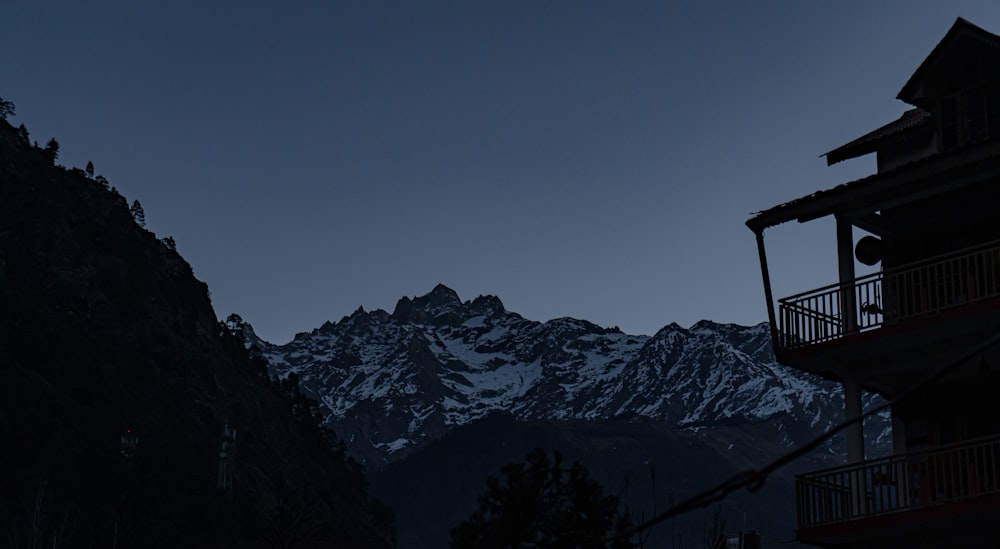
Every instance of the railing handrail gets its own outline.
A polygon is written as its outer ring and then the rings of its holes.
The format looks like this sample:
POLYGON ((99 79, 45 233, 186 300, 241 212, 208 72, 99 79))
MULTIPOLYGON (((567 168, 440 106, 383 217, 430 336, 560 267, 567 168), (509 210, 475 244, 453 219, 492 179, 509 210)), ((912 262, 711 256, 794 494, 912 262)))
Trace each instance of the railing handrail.
POLYGON ((885 274, 895 275, 902 271, 920 268, 932 264, 942 262, 948 259, 957 259, 963 256, 970 255, 993 248, 1000 248, 1000 240, 995 240, 964 248, 943 253, 938 255, 920 259, 912 262, 883 270, 885 274))
POLYGON ((860 283, 866 282, 870 279, 877 279, 883 277, 883 271, 878 271, 857 277, 847 282, 840 282, 827 285, 820 288, 808 290, 794 295, 778 299, 779 303, 787 306, 789 301, 796 301, 804 297, 815 295, 821 295, 825 293, 832 293, 840 290, 846 287, 856 286, 860 283))
POLYGON ((1000 435, 990 435, 910 452, 817 471, 796 476, 796 502, 799 529, 847 523, 854 520, 943 505, 983 497, 996 497, 1000 492, 1000 435))
POLYGON ((779 299, 780 316, 779 331, 783 336, 778 345, 786 351, 878 328, 887 322, 898 323, 914 317, 935 314, 945 310, 1000 297, 1000 239, 914 262, 898 267, 864 275, 845 282, 833 284, 779 299))
POLYGON ((902 454, 897 454, 875 458, 856 463, 843 465, 796 475, 796 479, 808 480, 810 477, 849 472, 868 468, 885 463, 918 460, 931 455, 959 449, 965 449, 996 442, 1000 442, 1000 435, 987 435, 981 437, 930 447, 915 451, 902 454))
POLYGON ((830 291, 839 290, 846 287, 856 286, 871 279, 881 278, 887 276, 896 276, 908 271, 915 270, 936 263, 942 262, 947 259, 957 259, 994 248, 1000 249, 1000 240, 992 241, 930 257, 857 277, 850 281, 833 283, 819 288, 807 290, 793 295, 778 299, 779 304, 785 304, 803 297, 822 294, 830 291))
POLYGON ((838 316, 827 314, 804 307, 796 303, 785 304, 785 309, 795 311, 812 318, 826 321, 838 325, 842 324, 842 318, 838 316))

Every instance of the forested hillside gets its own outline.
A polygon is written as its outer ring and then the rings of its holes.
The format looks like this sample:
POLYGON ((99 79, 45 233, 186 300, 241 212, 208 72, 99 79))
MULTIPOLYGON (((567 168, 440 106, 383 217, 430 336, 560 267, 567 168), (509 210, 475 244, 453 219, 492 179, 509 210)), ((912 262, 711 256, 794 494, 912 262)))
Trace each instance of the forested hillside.
POLYGON ((239 338, 216 320, 206 285, 197 280, 169 237, 161 239, 142 227, 140 213, 91 167, 71 170, 58 165, 58 144, 53 138, 44 148, 33 143, 27 130, 0 119, 0 440, 0 547, 297 547, 323 546, 388 548, 394 545, 390 510, 368 496, 362 471, 328 432, 318 427, 314 411, 295 388, 269 380, 263 362, 250 356, 239 338))

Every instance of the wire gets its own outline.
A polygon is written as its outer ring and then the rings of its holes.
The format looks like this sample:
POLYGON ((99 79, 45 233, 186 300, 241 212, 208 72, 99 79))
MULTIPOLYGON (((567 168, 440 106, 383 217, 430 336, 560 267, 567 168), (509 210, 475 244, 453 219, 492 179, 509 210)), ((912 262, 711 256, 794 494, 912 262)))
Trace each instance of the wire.
POLYGON ((829 439, 849 427, 883 411, 907 396, 944 377, 954 369, 1000 342, 1000 334, 976 350, 964 355, 895 395, 884 403, 869 410, 855 418, 849 419, 831 428, 804 445, 781 456, 760 469, 749 469, 735 475, 729 479, 670 508, 658 515, 623 532, 616 534, 607 540, 627 539, 636 534, 666 520, 710 505, 721 501, 729 494, 744 487, 753 492, 758 491, 773 472, 816 449, 829 439))

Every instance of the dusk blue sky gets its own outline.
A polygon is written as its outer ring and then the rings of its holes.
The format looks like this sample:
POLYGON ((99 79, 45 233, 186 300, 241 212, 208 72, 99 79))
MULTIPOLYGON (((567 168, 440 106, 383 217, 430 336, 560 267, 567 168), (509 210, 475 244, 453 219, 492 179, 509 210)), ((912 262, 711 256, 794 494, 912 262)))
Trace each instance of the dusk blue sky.
MULTIPOLYGON (((23 123, 41 144, 54 136, 61 144, 59 164, 83 167, 89 159, 128 199, 141 201, 151 231, 175 238, 179 250, 210 289, 217 314, 240 313, 265 339, 279 344, 361 307, 391 309, 401 296, 421 295, 443 282, 466 299, 491 293, 528 319, 570 316, 649 335, 672 321, 686 327, 702 318, 750 325, 767 319, 753 234, 743 225, 752 212, 874 172, 871 157, 827 167, 820 155, 897 117, 908 107, 893 98, 959 15, 992 32, 1000 32, 1000 5, 995 1, 580 2, 570 1, 429 2, 50 0, 4 0, 0 6, 0 96, 17 104, 16 124, 23 123)), ((766 234, 778 296, 835 282, 836 272, 832 225, 780 226, 766 234)))

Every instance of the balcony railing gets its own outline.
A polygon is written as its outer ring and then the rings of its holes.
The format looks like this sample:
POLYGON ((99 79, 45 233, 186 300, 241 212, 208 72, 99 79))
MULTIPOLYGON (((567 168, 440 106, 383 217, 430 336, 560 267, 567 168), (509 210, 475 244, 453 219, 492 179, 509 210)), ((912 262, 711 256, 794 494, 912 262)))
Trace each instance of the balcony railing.
POLYGON ((856 519, 872 517, 1000 493, 1000 436, 991 436, 907 454, 883 458, 798 476, 796 481, 798 526, 802 529, 842 523, 856 519))
POLYGON ((785 351, 841 338, 846 335, 871 330, 887 324, 893 324, 1000 296, 1000 240, 990 243, 857 278, 851 282, 826 286, 779 300, 779 347, 785 351))

